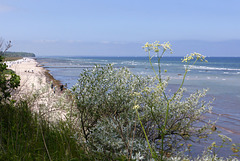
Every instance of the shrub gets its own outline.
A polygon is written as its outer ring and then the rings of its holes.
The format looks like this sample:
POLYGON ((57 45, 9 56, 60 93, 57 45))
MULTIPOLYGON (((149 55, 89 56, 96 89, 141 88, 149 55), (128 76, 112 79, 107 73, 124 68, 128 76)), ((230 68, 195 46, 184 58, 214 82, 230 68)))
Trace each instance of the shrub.
POLYGON ((80 140, 88 146, 96 152, 102 152, 110 157, 110 155, 115 155, 117 156, 124 155, 131 159, 132 152, 146 151, 145 141, 144 138, 138 138, 141 140, 138 140, 136 133, 141 132, 137 126, 139 126, 134 109, 135 99, 134 92, 140 92, 144 86, 150 86, 153 81, 149 78, 144 78, 132 74, 127 68, 114 69, 112 65, 108 65, 105 67, 96 66, 91 70, 86 70, 81 74, 77 84, 72 88, 72 92, 75 97, 78 111, 79 124, 84 140, 80 140))
POLYGON ((158 78, 143 77, 132 74, 127 68, 114 69, 112 65, 108 65, 105 67, 96 66, 91 70, 86 70, 81 74, 77 84, 71 89, 76 101, 78 111, 77 114, 79 118, 79 126, 81 131, 78 138, 81 143, 85 144, 88 150, 95 152, 101 152, 110 158, 115 158, 123 155, 130 159, 150 159, 152 156, 148 148, 148 142, 158 156, 162 151, 166 154, 170 151, 172 156, 177 148, 178 149, 184 140, 189 140, 206 134, 205 132, 206 126, 196 126, 202 115, 210 110, 210 106, 200 99, 205 96, 205 90, 202 92, 198 91, 187 98, 183 98, 183 94, 186 90, 181 88, 169 103, 164 97, 169 97, 173 94, 165 95, 165 88, 167 85, 167 80, 161 82, 161 87, 158 82, 158 78), (166 117, 166 111, 168 111, 168 118, 166 124, 164 124, 166 117), (163 129, 167 129, 164 132, 164 140, 162 136, 163 129), (142 132, 142 127, 144 127, 146 135, 142 132), (147 135, 148 140, 144 139, 147 135), (138 121, 138 115, 141 122, 138 121), (163 150, 161 149, 163 144, 163 150))

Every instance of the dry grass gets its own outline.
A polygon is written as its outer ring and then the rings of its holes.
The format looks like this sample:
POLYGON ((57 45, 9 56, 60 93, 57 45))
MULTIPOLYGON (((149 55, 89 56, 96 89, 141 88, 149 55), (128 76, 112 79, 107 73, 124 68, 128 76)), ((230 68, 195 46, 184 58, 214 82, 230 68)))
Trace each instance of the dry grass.
POLYGON ((2 61, 15 61, 23 58, 21 57, 4 57, 4 60, 2 61))
POLYGON ((46 70, 44 73, 44 74, 46 77, 46 81, 48 82, 52 82, 54 86, 56 86, 60 87, 61 83, 60 81, 55 79, 49 72, 49 70, 46 70))

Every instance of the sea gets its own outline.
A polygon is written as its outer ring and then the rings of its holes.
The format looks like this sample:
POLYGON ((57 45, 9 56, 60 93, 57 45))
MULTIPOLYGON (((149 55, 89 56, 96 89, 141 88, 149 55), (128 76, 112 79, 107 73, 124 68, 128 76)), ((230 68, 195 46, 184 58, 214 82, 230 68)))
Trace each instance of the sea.
MULTIPOLYGON (((208 145, 215 140, 220 143, 220 141, 217 135, 220 133, 226 135, 232 139, 234 143, 240 143, 240 57, 207 57, 208 62, 199 62, 192 66, 187 75, 184 85, 188 92, 190 94, 202 89, 209 89, 205 98, 207 102, 215 99, 212 104, 213 108, 211 113, 207 114, 204 118, 206 122, 209 120, 216 121, 217 132, 215 134, 212 138, 212 140, 204 144, 208 145)), ((81 72, 86 69, 90 69, 96 65, 104 66, 111 63, 116 68, 127 67, 132 73, 143 76, 152 75, 155 75, 150 65, 148 57, 37 57, 37 61, 46 68, 55 79, 60 80, 62 84, 66 85, 69 88, 76 84, 81 72)), ((176 90, 181 83, 186 68, 186 64, 182 63, 182 57, 163 57, 161 60, 161 69, 168 71, 163 73, 163 78, 170 77, 169 86, 172 91, 176 90)), ((205 147, 196 143, 193 147, 194 151, 202 150, 205 147)), ((227 155, 231 152, 228 150, 222 150, 221 155, 227 155)), ((157 68, 157 59, 153 58, 152 62, 154 67, 157 68)))

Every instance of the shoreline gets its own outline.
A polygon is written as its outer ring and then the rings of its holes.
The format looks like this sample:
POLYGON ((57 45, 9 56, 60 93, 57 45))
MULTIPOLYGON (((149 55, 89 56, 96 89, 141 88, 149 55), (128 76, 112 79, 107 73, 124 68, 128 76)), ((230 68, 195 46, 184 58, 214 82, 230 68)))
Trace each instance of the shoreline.
POLYGON ((4 62, 8 65, 8 69, 13 70, 16 74, 20 76, 20 85, 12 95, 17 100, 22 98, 25 99, 30 99, 31 109, 35 112, 39 113, 43 116, 48 120, 54 122, 61 120, 66 120, 67 118, 68 108, 72 108, 71 103, 72 103, 68 98, 68 97, 63 88, 63 92, 60 88, 61 82, 53 77, 49 72, 49 71, 39 64, 36 59, 30 58, 24 58, 15 61, 9 62, 4 62))
MULTIPOLYGON (((40 65, 40 63, 36 60, 39 58, 34 58, 34 60, 38 63, 37 66, 43 68, 45 77, 46 77, 46 83, 50 83, 49 84, 52 82, 54 86, 57 86, 55 87, 60 88, 61 84, 62 85, 64 84, 59 80, 55 79, 54 76, 49 72, 51 71, 46 68, 45 67, 44 65, 40 65)), ((66 88, 64 85, 63 89, 65 90, 66 88)))
POLYGON ((59 88, 62 83, 58 80, 55 79, 50 73, 50 71, 45 68, 41 65, 39 65, 39 61, 38 63, 37 58, 26 58, 26 57, 21 59, 13 61, 9 61, 5 62, 8 66, 8 70, 9 69, 13 70, 16 74, 20 76, 20 85, 19 90, 20 88, 21 93, 27 93, 27 91, 29 91, 33 89, 33 87, 37 90, 44 86, 44 85, 54 83, 52 84, 58 88, 59 88))
POLYGON ((63 83, 62 82, 54 78, 52 74, 50 74, 50 70, 47 69, 43 66, 45 65, 39 65, 40 64, 37 60, 37 58, 34 59, 38 64, 38 67, 43 68, 45 77, 46 77, 46 82, 52 82, 54 86, 61 87, 59 86, 63 83))

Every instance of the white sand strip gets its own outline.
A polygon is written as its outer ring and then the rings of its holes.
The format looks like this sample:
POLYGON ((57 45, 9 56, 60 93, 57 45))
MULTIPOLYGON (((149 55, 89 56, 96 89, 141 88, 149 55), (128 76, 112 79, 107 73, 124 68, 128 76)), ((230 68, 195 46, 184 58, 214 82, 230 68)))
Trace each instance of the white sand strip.
POLYGON ((33 104, 31 106, 33 111, 40 113, 43 116, 47 119, 51 121, 64 120, 66 120, 67 111, 70 111, 68 110, 71 106, 72 102, 67 99, 67 95, 63 92, 61 92, 58 88, 54 93, 54 89, 51 89, 50 84, 50 82, 47 82, 47 78, 45 74, 47 70, 42 67, 40 67, 37 61, 33 59, 29 58, 24 58, 16 61, 6 62, 5 62, 8 66, 8 68, 13 70, 16 74, 20 76, 20 86, 15 94, 17 99, 22 97, 24 98, 28 97, 31 98, 33 104))
POLYGON ((11 69, 16 72, 16 74, 20 76, 21 79, 20 84, 21 93, 26 93, 32 90, 34 85, 34 89, 39 89, 45 85, 46 85, 46 77, 44 73, 46 72, 46 69, 42 68, 44 67, 39 67, 37 61, 33 59, 29 58, 24 58, 16 61, 6 62, 6 65, 7 63, 9 69, 11 69))

